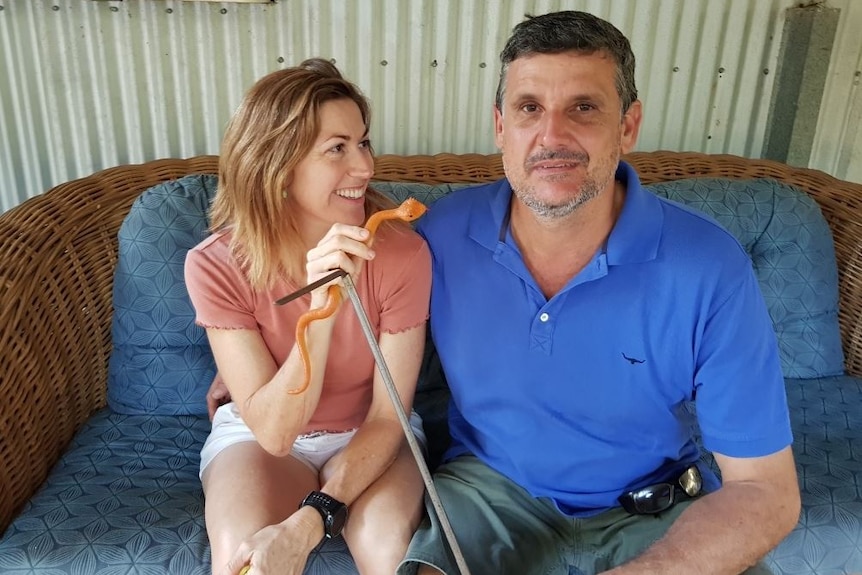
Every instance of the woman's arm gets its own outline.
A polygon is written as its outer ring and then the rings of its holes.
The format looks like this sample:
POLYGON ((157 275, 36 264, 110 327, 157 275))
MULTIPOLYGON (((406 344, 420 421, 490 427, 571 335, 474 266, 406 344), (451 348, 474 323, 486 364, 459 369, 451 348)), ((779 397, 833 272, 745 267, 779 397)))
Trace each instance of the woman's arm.
MULTIPOLYGON (((274 455, 281 456, 289 453, 296 437, 308 422, 315 410, 322 390, 323 370, 312 370, 312 378, 307 390, 300 394, 287 393, 303 385, 305 374, 295 346, 281 368, 276 364, 260 333, 256 330, 207 328, 207 334, 220 376, 224 381, 240 414, 263 448, 274 455)), ((335 316, 309 324, 307 336, 310 358, 313 365, 326 365, 335 316)))
MULTIPOLYGON (((311 369, 311 380, 303 393, 288 393, 304 387, 306 375, 295 344, 286 361, 278 366, 259 331, 250 329, 222 329, 209 327, 206 333, 220 374, 240 414, 263 448, 274 455, 281 456, 288 454, 297 436, 311 418, 317 407, 322 390, 324 369, 311 369)), ((368 231, 360 227, 334 224, 317 245, 308 252, 306 265, 307 283, 312 283, 339 267, 355 277, 360 271, 364 261, 373 258, 373 253, 364 242, 368 236, 368 231)), ((326 365, 336 314, 312 322, 307 326, 306 336, 310 365, 326 365)), ((329 284, 312 291, 310 309, 323 307, 328 297, 329 284)), ((285 326, 285 332, 291 332, 295 326, 285 326)))
MULTIPOLYGON (((394 460, 404 439, 404 433, 379 370, 375 370, 372 404, 365 420, 346 448, 328 462, 321 471, 322 491, 349 505, 385 472, 394 460)), ((385 360, 391 374, 406 414, 410 415, 423 354, 426 330, 424 323, 399 333, 381 333, 379 343, 385 360)))

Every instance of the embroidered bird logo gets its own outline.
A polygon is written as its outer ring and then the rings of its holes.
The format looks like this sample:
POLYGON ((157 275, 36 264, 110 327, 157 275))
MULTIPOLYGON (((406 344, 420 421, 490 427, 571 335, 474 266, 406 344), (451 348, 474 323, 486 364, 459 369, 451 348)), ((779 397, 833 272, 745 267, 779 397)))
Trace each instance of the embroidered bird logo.
POLYGON ((627 360, 633 365, 636 364, 641 364, 645 362, 645 360, 642 360, 626 356, 624 352, 621 352, 622 356, 627 360))

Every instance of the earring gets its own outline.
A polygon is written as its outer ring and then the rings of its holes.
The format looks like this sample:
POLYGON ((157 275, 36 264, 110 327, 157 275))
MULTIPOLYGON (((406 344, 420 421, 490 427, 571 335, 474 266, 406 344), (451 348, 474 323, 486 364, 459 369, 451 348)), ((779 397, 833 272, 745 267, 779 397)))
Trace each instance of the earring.
POLYGON ((285 199, 288 197, 287 191, 285 190, 283 190, 281 194, 282 198, 285 199))

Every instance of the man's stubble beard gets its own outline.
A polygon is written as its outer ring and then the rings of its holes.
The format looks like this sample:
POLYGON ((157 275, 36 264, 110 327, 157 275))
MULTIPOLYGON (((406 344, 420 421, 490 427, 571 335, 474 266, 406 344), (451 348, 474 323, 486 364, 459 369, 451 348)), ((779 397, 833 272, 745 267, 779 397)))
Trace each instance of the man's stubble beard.
MULTIPOLYGON (((609 176, 600 184, 592 174, 587 173, 578 193, 566 201, 558 204, 553 204, 543 201, 535 192, 535 186, 525 185, 519 189, 514 186, 512 188, 516 198, 535 214, 537 218, 544 220, 555 220, 567 217, 601 194, 602 190, 613 180, 619 159, 619 153, 613 157, 607 157, 595 167, 600 173, 607 171, 609 176)), ((589 166, 590 157, 584 153, 555 152, 549 151, 529 157, 524 166, 524 176, 529 172, 531 164, 548 159, 559 159, 576 161, 585 166, 589 166)), ((545 180, 552 183, 555 179, 563 180, 569 177, 567 174, 545 180)))

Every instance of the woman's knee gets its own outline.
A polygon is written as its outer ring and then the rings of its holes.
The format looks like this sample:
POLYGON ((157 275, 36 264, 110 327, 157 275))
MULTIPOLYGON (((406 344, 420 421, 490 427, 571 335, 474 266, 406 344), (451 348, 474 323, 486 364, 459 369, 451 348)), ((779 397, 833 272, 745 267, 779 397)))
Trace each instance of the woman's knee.
POLYGON ((393 573, 395 568, 404 556, 421 518, 421 509, 414 513, 403 508, 386 513, 355 513, 349 517, 344 533, 345 539, 359 571, 364 575, 371 573, 393 573))
POLYGON ((401 531, 385 533, 385 537, 375 537, 369 532, 363 532, 356 536, 350 538, 345 534, 349 550, 360 573, 366 575, 381 573, 392 574, 405 556, 413 532, 401 531))

